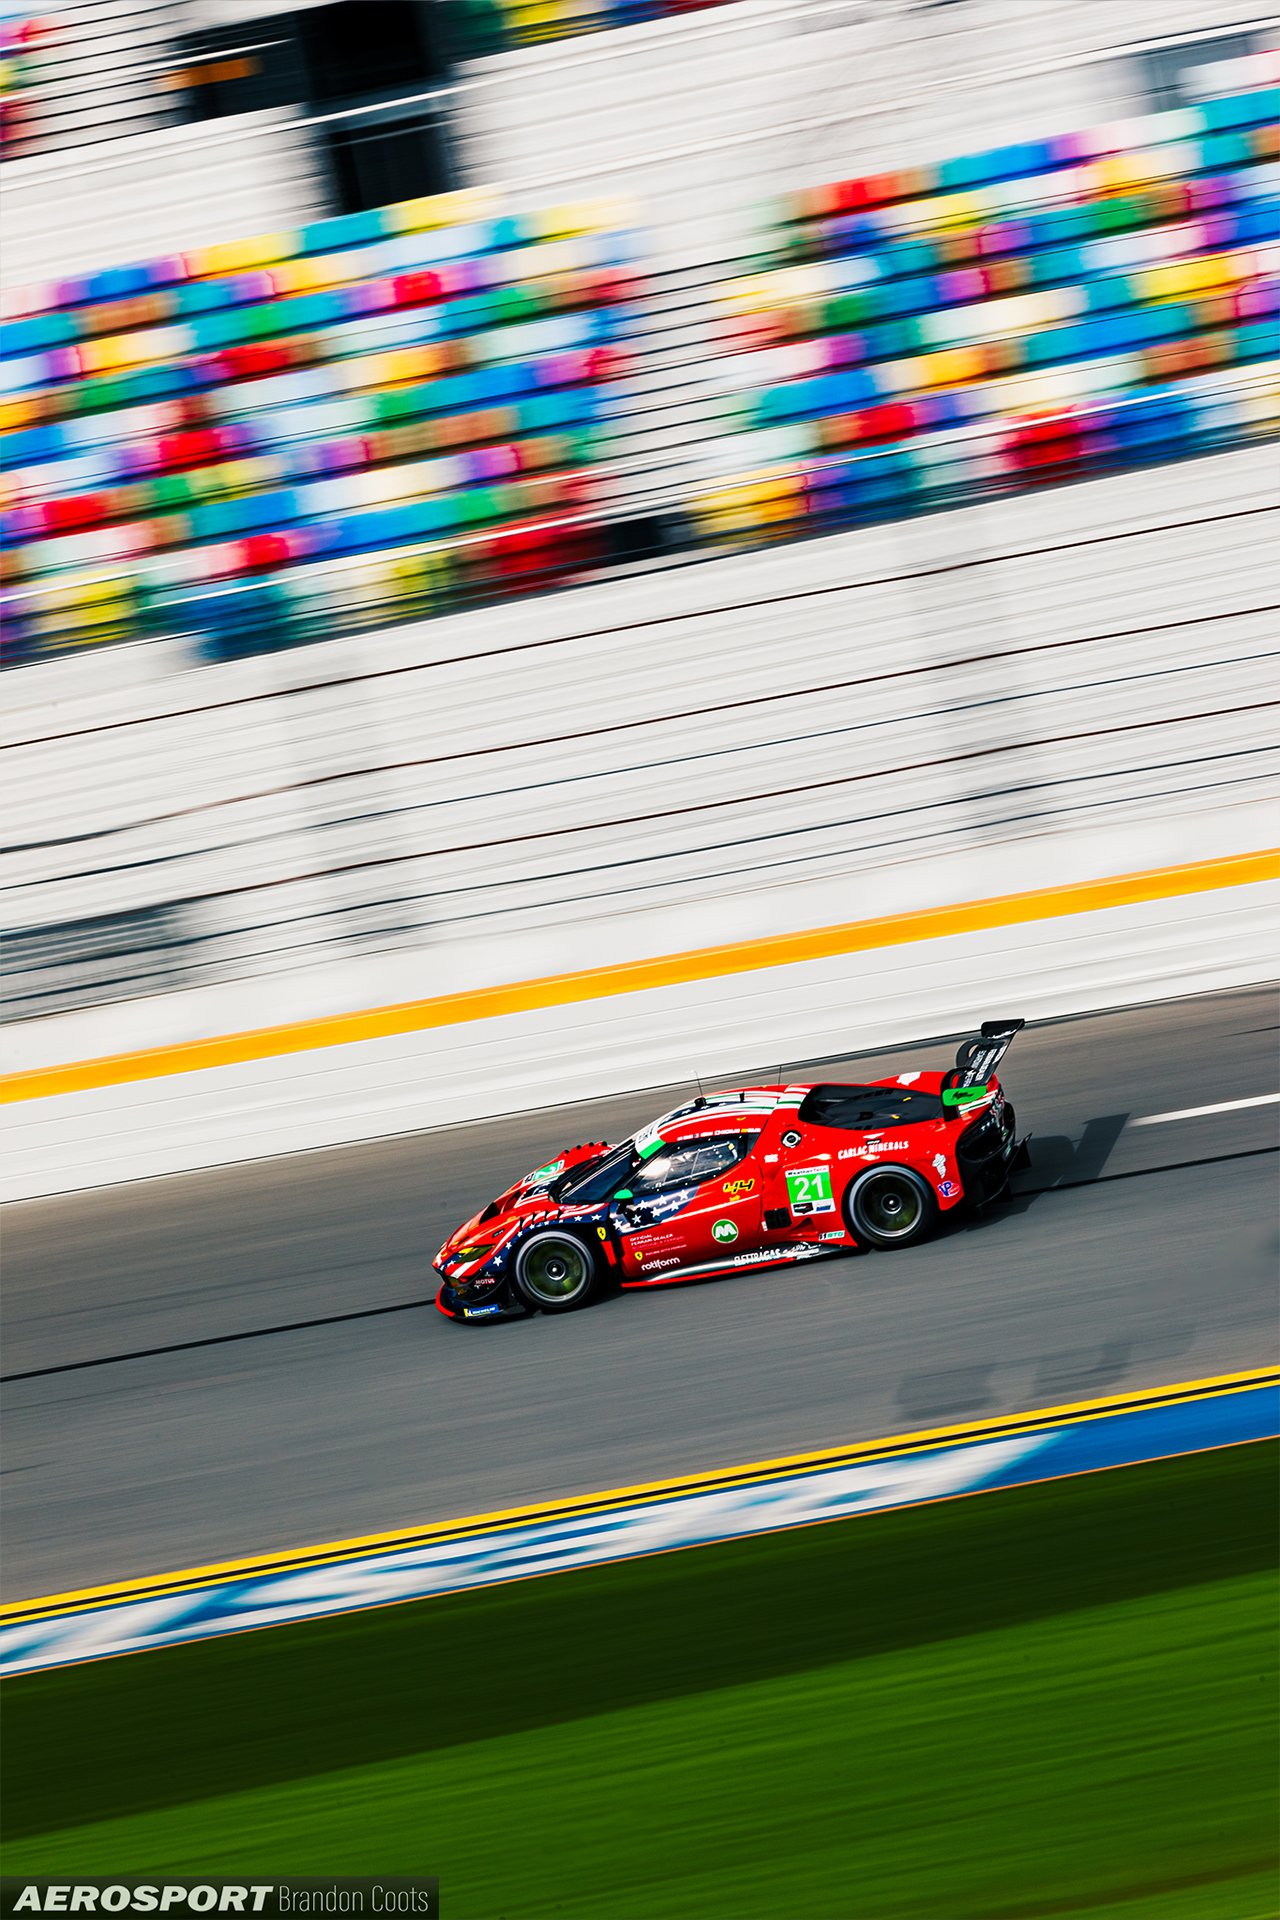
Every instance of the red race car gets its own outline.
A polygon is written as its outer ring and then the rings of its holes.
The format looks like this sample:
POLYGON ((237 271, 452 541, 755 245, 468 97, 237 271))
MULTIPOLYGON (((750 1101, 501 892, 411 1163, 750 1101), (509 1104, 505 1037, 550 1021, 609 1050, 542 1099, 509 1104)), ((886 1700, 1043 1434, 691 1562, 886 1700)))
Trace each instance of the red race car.
POLYGON ((941 1216, 963 1203, 982 1205, 1002 1192, 1026 1148, 995 1072, 1023 1020, 983 1022, 980 1036, 961 1045, 955 1068, 945 1072, 912 1071, 877 1082, 748 1087, 704 1096, 678 1107, 621 1144, 591 1143, 567 1149, 517 1182, 450 1237, 434 1262, 443 1281, 436 1304, 449 1318, 472 1321, 576 1310, 610 1279, 625 1288, 653 1286, 807 1261, 860 1248, 896 1248, 915 1244, 933 1230, 941 1216))

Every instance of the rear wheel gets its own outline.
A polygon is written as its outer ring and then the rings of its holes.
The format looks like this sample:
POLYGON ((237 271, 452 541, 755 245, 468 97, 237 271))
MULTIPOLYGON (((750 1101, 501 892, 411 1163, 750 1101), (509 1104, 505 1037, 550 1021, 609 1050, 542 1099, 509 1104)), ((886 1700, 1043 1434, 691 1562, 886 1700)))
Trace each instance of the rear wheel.
POLYGON ((573 1235, 555 1231, 533 1233, 520 1247, 516 1257, 513 1276, 516 1288, 527 1304, 547 1313, 567 1312, 584 1305, 591 1295, 596 1277, 595 1262, 588 1248, 573 1235))
POLYGON ((847 1225, 854 1239, 874 1247, 888 1249, 916 1244, 932 1231, 938 1214, 934 1196, 923 1179, 910 1168, 894 1165, 876 1165, 865 1170, 852 1183, 846 1193, 844 1205, 847 1225))

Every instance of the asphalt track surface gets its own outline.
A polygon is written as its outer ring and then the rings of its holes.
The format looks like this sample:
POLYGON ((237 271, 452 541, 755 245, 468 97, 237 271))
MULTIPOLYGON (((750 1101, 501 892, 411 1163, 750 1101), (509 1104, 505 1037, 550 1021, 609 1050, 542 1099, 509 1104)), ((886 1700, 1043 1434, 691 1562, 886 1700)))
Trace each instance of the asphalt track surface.
MULTIPOLYGON (((4 1596, 13 1599, 945 1424, 1277 1362, 1277 1105, 1137 1126, 1139 1118, 1274 1093, 1280 1009, 1274 989, 1250 990, 1050 1023, 1021 1034, 1005 1064, 1005 1083, 1035 1141, 1015 1196, 921 1248, 608 1299, 576 1315, 484 1326, 451 1324, 434 1311, 430 1257, 450 1229, 562 1143, 627 1134, 685 1091, 631 1096, 455 1129, 10 1207, 4 1212, 4 1596)), ((838 1062, 852 1079, 950 1061, 956 1037, 838 1062)))

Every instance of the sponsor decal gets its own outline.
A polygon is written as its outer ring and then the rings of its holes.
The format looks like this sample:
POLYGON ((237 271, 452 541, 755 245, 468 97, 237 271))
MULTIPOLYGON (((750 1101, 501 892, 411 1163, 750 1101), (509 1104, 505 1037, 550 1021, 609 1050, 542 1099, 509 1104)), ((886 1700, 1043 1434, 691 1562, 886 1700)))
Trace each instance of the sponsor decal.
POLYGON ((944 1179, 938 1183, 937 1191, 942 1199, 951 1199, 958 1193, 958 1185, 950 1179, 944 1179))
POLYGON ((774 1153, 768 1153, 763 1156, 765 1163, 770 1164, 776 1164, 779 1158, 778 1154, 774 1153))
POLYGON ((500 1315, 503 1311, 501 1304, 497 1303, 491 1305, 464 1309, 464 1318, 469 1318, 491 1317, 500 1315))
POLYGON ((869 1153, 876 1152, 904 1152, 909 1150, 909 1142, 905 1139, 879 1137, 867 1141, 865 1151, 869 1153))
POLYGON ((748 1194, 754 1189, 755 1183, 754 1179, 748 1178, 728 1181, 724 1183, 723 1190, 726 1194, 734 1196, 748 1194))
POLYGON ((844 1240, 846 1236, 842 1230, 823 1231, 818 1238, 823 1242, 840 1241, 844 1240))
POLYGON ((782 1145, 787 1148, 793 1148, 800 1144, 802 1135, 794 1130, 790 1130, 782 1136, 782 1145))
POLYGON ((607 1240, 607 1231, 605 1227, 601 1226, 597 1226, 597 1232, 598 1238, 602 1241, 607 1240))
POLYGON ((911 1086, 920 1079, 921 1074, 918 1070, 913 1072, 905 1073, 898 1076, 898 1084, 905 1087, 911 1086))
POLYGON ((990 1090, 985 1084, 966 1088, 952 1087, 943 1089, 941 1096, 944 1107, 956 1109, 969 1107, 982 1101, 989 1097, 990 1090))
POLYGON ((686 1186, 649 1197, 642 1194, 641 1200, 653 1218, 663 1221, 680 1212, 687 1204, 696 1190, 695 1186, 686 1186))
POLYGON ((654 1271, 676 1267, 681 1263, 675 1256, 642 1260, 641 1264, 644 1271, 654 1271))
POLYGON ((776 1261, 784 1255, 781 1249, 764 1249, 756 1251, 744 1253, 734 1257, 731 1263, 735 1268, 753 1264, 776 1261))
POLYGON ((729 1244, 736 1241, 739 1236, 739 1230, 737 1226, 732 1220, 722 1219, 715 1222, 712 1228, 712 1238, 719 1244, 729 1244))
POLYGON ((562 1158, 536 1169, 527 1178, 525 1184, 549 1180, 564 1170, 565 1162, 562 1158))
POLYGON ((933 1155, 932 1163, 936 1173, 941 1178, 947 1174, 947 1161, 945 1153, 939 1151, 933 1155))
POLYGON ((826 1164, 809 1168, 789 1170, 786 1175, 789 1202, 793 1214, 823 1213, 835 1211, 830 1168, 826 1164))
POLYGON ((640 1158, 644 1159, 656 1152, 664 1145, 660 1130, 667 1123, 681 1117, 693 1109, 684 1108, 674 1110, 640 1129, 633 1137, 633 1143, 640 1158))

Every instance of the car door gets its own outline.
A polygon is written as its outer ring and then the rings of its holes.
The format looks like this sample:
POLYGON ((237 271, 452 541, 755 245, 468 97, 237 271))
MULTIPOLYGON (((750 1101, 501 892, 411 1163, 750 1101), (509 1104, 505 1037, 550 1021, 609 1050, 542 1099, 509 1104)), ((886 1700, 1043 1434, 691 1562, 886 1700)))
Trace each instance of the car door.
POLYGON ((683 1268, 727 1261, 759 1246, 761 1210, 759 1177, 749 1158, 750 1136, 722 1131, 667 1145, 633 1172, 627 1185, 615 1197, 611 1216, 621 1239, 624 1273, 631 1280, 660 1280, 683 1268))

